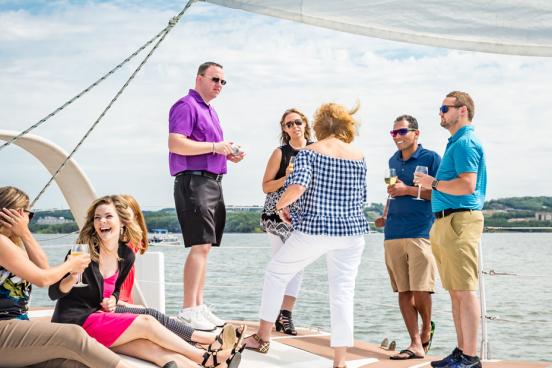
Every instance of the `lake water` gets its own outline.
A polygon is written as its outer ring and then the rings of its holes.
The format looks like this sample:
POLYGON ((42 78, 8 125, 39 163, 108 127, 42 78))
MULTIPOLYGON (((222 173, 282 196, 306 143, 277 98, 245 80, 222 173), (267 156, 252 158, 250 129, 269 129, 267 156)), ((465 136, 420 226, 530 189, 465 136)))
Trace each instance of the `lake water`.
MULTIPOLYGON (((489 233, 483 235, 483 250, 484 270, 517 274, 501 276, 485 276, 488 314, 500 318, 487 323, 491 358, 552 361, 552 271, 550 265, 552 258, 552 233, 489 233)), ((265 234, 225 234, 222 247, 211 252, 205 295, 206 303, 216 305, 216 313, 226 319, 257 320, 264 268, 270 257, 269 243, 265 234)), ((355 338, 378 344, 385 337, 396 340, 398 349, 404 347, 410 342, 397 305, 397 297, 391 290, 383 256, 383 234, 371 234, 366 237, 366 246, 357 281, 355 309, 355 338)), ((320 259, 306 270, 301 294, 298 299, 294 314, 297 326, 316 327, 329 331, 329 307, 327 293, 327 279, 324 259, 320 259)), ((157 246, 150 249, 165 253, 167 310, 168 314, 175 314, 180 307, 182 296, 182 268, 187 252, 183 247, 157 246)), ((440 286, 439 280, 433 303, 433 319, 436 323, 436 331, 432 347, 432 354, 447 354, 456 345, 448 295, 440 286)), ((53 264, 60 263, 76 236, 37 235, 53 264)), ((32 305, 53 305, 44 289, 34 288, 32 305)))

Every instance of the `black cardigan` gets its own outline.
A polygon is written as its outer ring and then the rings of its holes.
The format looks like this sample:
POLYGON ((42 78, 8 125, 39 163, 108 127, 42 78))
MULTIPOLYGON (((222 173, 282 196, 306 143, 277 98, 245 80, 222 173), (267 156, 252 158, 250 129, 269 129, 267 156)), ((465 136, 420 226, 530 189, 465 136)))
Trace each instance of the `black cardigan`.
MULTIPOLYGON (((104 279, 100 272, 98 263, 92 261, 83 273, 82 280, 89 286, 77 288, 73 287, 68 293, 63 293, 59 288, 61 280, 49 287, 49 297, 53 300, 57 300, 54 312, 52 318, 52 322, 63 323, 69 323, 81 325, 85 322, 89 315, 101 309, 100 303, 103 301, 104 279)), ((114 291, 112 295, 118 300, 121 286, 123 282, 126 278, 134 262, 135 258, 134 252, 124 243, 120 241, 118 249, 118 255, 120 259, 118 267, 119 272, 114 291)))

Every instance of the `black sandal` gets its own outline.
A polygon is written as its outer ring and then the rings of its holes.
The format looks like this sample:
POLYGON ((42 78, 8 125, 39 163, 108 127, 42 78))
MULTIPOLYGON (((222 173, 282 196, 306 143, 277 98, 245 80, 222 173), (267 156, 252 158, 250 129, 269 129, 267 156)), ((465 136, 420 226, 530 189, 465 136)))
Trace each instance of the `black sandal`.
POLYGON ((290 311, 285 310, 281 310, 279 315, 275 323, 275 327, 277 332, 282 332, 286 334, 296 336, 297 332, 294 326, 292 319, 292 312, 290 311))

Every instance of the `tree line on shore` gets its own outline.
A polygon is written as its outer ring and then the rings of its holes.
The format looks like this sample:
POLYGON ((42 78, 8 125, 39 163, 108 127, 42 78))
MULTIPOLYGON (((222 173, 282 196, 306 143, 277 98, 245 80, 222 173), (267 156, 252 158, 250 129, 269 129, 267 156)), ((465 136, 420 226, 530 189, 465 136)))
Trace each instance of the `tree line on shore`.
MULTIPOLYGON (((552 227, 552 220, 538 220, 536 216, 539 212, 552 215, 552 197, 544 197, 513 197, 487 201, 484 208, 485 218, 485 227, 522 227, 526 228, 547 227, 552 227)), ((52 224, 38 224, 39 220, 46 217, 61 218, 75 221, 69 210, 53 210, 49 211, 38 211, 29 226, 34 233, 69 233, 79 230, 75 222, 52 224)), ((260 220, 260 209, 250 211, 228 212, 226 221, 225 232, 232 233, 261 233, 260 220)), ((165 229, 173 233, 180 233, 180 228, 174 207, 156 211, 144 211, 146 222, 149 230, 158 229, 165 229)), ((368 221, 373 221, 383 213, 383 205, 378 203, 372 203, 366 206, 364 211, 368 221)), ((542 229, 539 231, 547 231, 542 229)))

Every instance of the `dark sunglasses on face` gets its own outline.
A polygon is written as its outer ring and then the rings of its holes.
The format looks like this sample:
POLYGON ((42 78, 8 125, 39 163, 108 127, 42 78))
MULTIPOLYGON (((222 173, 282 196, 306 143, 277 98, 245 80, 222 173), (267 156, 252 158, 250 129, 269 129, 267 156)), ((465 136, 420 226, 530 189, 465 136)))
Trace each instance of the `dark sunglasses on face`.
POLYGON ((417 129, 405 128, 401 128, 399 129, 391 130, 390 133, 392 137, 396 137, 397 135, 404 136, 409 132, 411 131, 415 131, 417 129))
POLYGON ((32 211, 26 210, 22 210, 28 214, 29 221, 31 221, 34 215, 34 212, 32 211))
POLYGON ((210 77, 203 75, 201 75, 215 83, 219 83, 219 81, 222 86, 226 85, 227 81, 218 77, 210 77))
POLYGON ((303 121, 299 119, 295 119, 297 120, 289 121, 283 124, 288 128, 288 129, 292 127, 295 123, 296 126, 301 126, 303 123, 303 121))
POLYGON ((463 106, 447 105, 442 105, 439 110, 440 112, 444 114, 448 112, 450 108, 459 108, 463 106))

